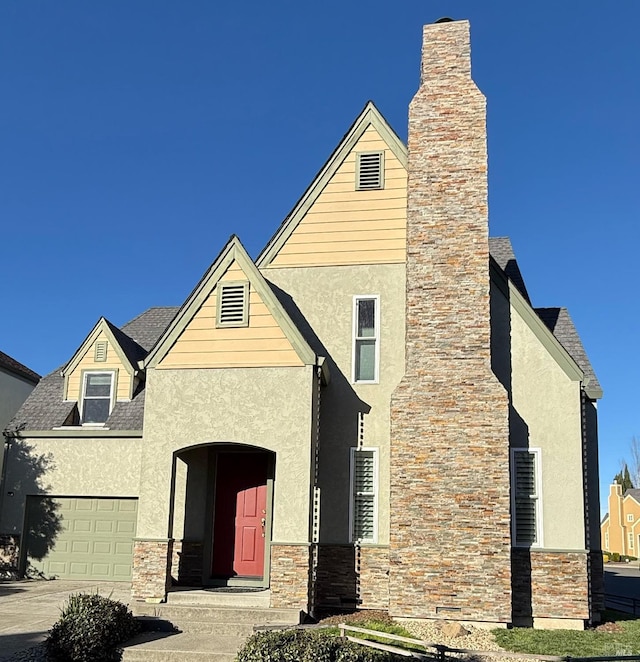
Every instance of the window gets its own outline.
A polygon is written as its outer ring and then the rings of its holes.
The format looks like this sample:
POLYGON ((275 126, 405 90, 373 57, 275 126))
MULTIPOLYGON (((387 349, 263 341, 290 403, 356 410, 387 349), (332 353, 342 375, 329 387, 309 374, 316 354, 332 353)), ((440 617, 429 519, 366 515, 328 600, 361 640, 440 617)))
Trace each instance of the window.
POLYGON ((384 152, 366 152, 357 154, 356 183, 356 190, 374 190, 384 188, 384 152))
POLYGON ((633 550, 634 546, 634 536, 633 532, 629 532, 628 535, 628 543, 629 549, 633 550))
POLYGON ((351 494, 350 517, 350 541, 374 542, 377 540, 377 449, 371 448, 365 448, 359 449, 351 448, 350 482, 351 494))
POLYGON ((217 299, 217 316, 216 327, 244 327, 248 326, 248 314, 249 282, 229 282, 220 284, 217 299))
POLYGON ((540 498, 540 449, 512 449, 512 538, 515 547, 542 547, 542 518, 540 498))
POLYGON ((355 296, 354 301, 353 326, 354 339, 353 348, 353 381, 374 383, 378 382, 379 346, 379 298, 375 296, 355 296))
POLYGON ((607 531, 605 534, 605 550, 608 551, 609 549, 609 534, 607 531))
POLYGON ((82 405, 82 423, 105 423, 111 411, 114 392, 114 380, 115 374, 112 372, 89 372, 84 374, 82 405))
POLYGON ((633 514, 628 514, 627 517, 627 521, 629 522, 633 522, 634 520, 633 514))

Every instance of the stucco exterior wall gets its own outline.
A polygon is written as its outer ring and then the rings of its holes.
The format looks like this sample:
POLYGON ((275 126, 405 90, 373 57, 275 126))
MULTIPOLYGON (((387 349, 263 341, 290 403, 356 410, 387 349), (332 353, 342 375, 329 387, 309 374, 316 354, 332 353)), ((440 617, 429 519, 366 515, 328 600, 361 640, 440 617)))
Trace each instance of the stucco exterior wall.
POLYGON ((583 495, 583 472, 580 382, 569 377, 531 329, 515 307, 511 304, 511 381, 513 413, 511 428, 511 447, 541 448, 542 503, 543 509, 543 547, 547 549, 568 550, 585 550, 585 523, 583 495))
POLYGON ((12 439, 6 459, 6 480, 0 518, 0 533, 20 534, 22 530, 26 495, 47 494, 53 496, 99 496, 138 497, 142 440, 138 438, 80 438, 76 439, 56 438, 12 439))
POLYGON ((34 388, 34 384, 20 378, 3 370, 0 370, 0 434, 4 429, 22 404, 34 388))
POLYGON ((364 414, 363 441, 365 446, 379 448, 378 544, 389 544, 389 460, 390 398, 404 371, 405 268, 403 264, 381 264, 374 265, 304 268, 270 268, 263 271, 266 278, 288 294, 317 335, 316 353, 330 356, 331 382, 322 392, 320 427, 320 472, 321 510, 320 543, 344 543, 349 541, 349 448, 357 446, 359 430, 359 413, 364 414), (352 383, 353 325, 353 299, 354 295, 378 295, 380 299, 380 363, 379 384, 352 383))
POLYGON ((146 539, 160 539, 168 536, 173 452, 202 444, 223 443, 247 444, 273 451, 276 456, 272 542, 309 542, 311 466, 311 446, 313 431, 313 391, 316 382, 313 365, 299 368, 266 368, 150 370, 147 376, 144 431, 144 445, 137 536, 146 539))

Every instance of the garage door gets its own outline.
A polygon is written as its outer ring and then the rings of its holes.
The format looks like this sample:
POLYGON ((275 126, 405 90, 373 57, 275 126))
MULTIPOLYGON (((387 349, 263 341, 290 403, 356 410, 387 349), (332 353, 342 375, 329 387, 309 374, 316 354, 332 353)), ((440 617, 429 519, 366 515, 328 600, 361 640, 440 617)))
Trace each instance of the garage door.
POLYGON ((51 497, 29 496, 27 500, 26 527, 26 559, 30 569, 49 577, 119 581, 130 581, 133 553, 133 539, 136 533, 137 499, 117 498, 51 497))

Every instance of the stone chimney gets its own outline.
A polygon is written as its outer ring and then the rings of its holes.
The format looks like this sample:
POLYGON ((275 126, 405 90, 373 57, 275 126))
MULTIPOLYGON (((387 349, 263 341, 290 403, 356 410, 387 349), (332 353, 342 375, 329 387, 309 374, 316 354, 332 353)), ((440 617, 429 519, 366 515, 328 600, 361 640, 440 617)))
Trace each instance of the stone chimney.
POLYGON ((391 407, 391 470, 390 607, 392 615, 431 618, 511 622, 510 507, 508 397, 491 370, 487 185, 486 120, 485 98, 471 79, 469 22, 444 20, 424 27, 420 86, 409 108, 406 319, 406 374, 393 395, 391 407))

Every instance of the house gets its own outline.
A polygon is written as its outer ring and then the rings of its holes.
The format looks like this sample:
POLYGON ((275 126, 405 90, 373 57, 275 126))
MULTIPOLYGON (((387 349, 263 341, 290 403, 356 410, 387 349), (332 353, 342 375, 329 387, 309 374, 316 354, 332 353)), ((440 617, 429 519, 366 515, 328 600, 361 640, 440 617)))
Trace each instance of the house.
POLYGON ((626 489, 623 495, 622 486, 615 481, 610 487, 608 502, 609 510, 600 524, 602 549, 607 552, 636 557, 640 556, 640 489, 626 489))
POLYGON ((14 419, 10 430, 7 484, 14 494, 3 506, 0 534, 20 546, 19 568, 65 577, 131 579, 134 598, 160 602, 174 584, 269 589, 271 606, 295 607, 312 613, 325 608, 386 608, 394 616, 569 627, 598 620, 602 601, 602 562, 598 531, 597 432, 596 401, 603 394, 567 310, 559 307, 534 310, 508 238, 488 239, 485 99, 471 79, 469 23, 441 21, 424 27, 422 82, 409 108, 409 139, 406 147, 373 104, 368 103, 255 262, 233 235, 180 308, 152 308, 119 329, 102 317, 64 367, 45 377, 14 419), (11 454, 45 464, 30 486, 21 481, 20 465, 11 454))
MULTIPOLYGON (((40 376, 32 370, 0 350, 0 431, 4 430, 15 414, 39 381, 40 376)), ((0 509, 2 504, 4 489, 4 460, 6 451, 4 443, 0 452, 0 509)), ((5 562, 6 551, 0 550, 0 572, 5 562)))

